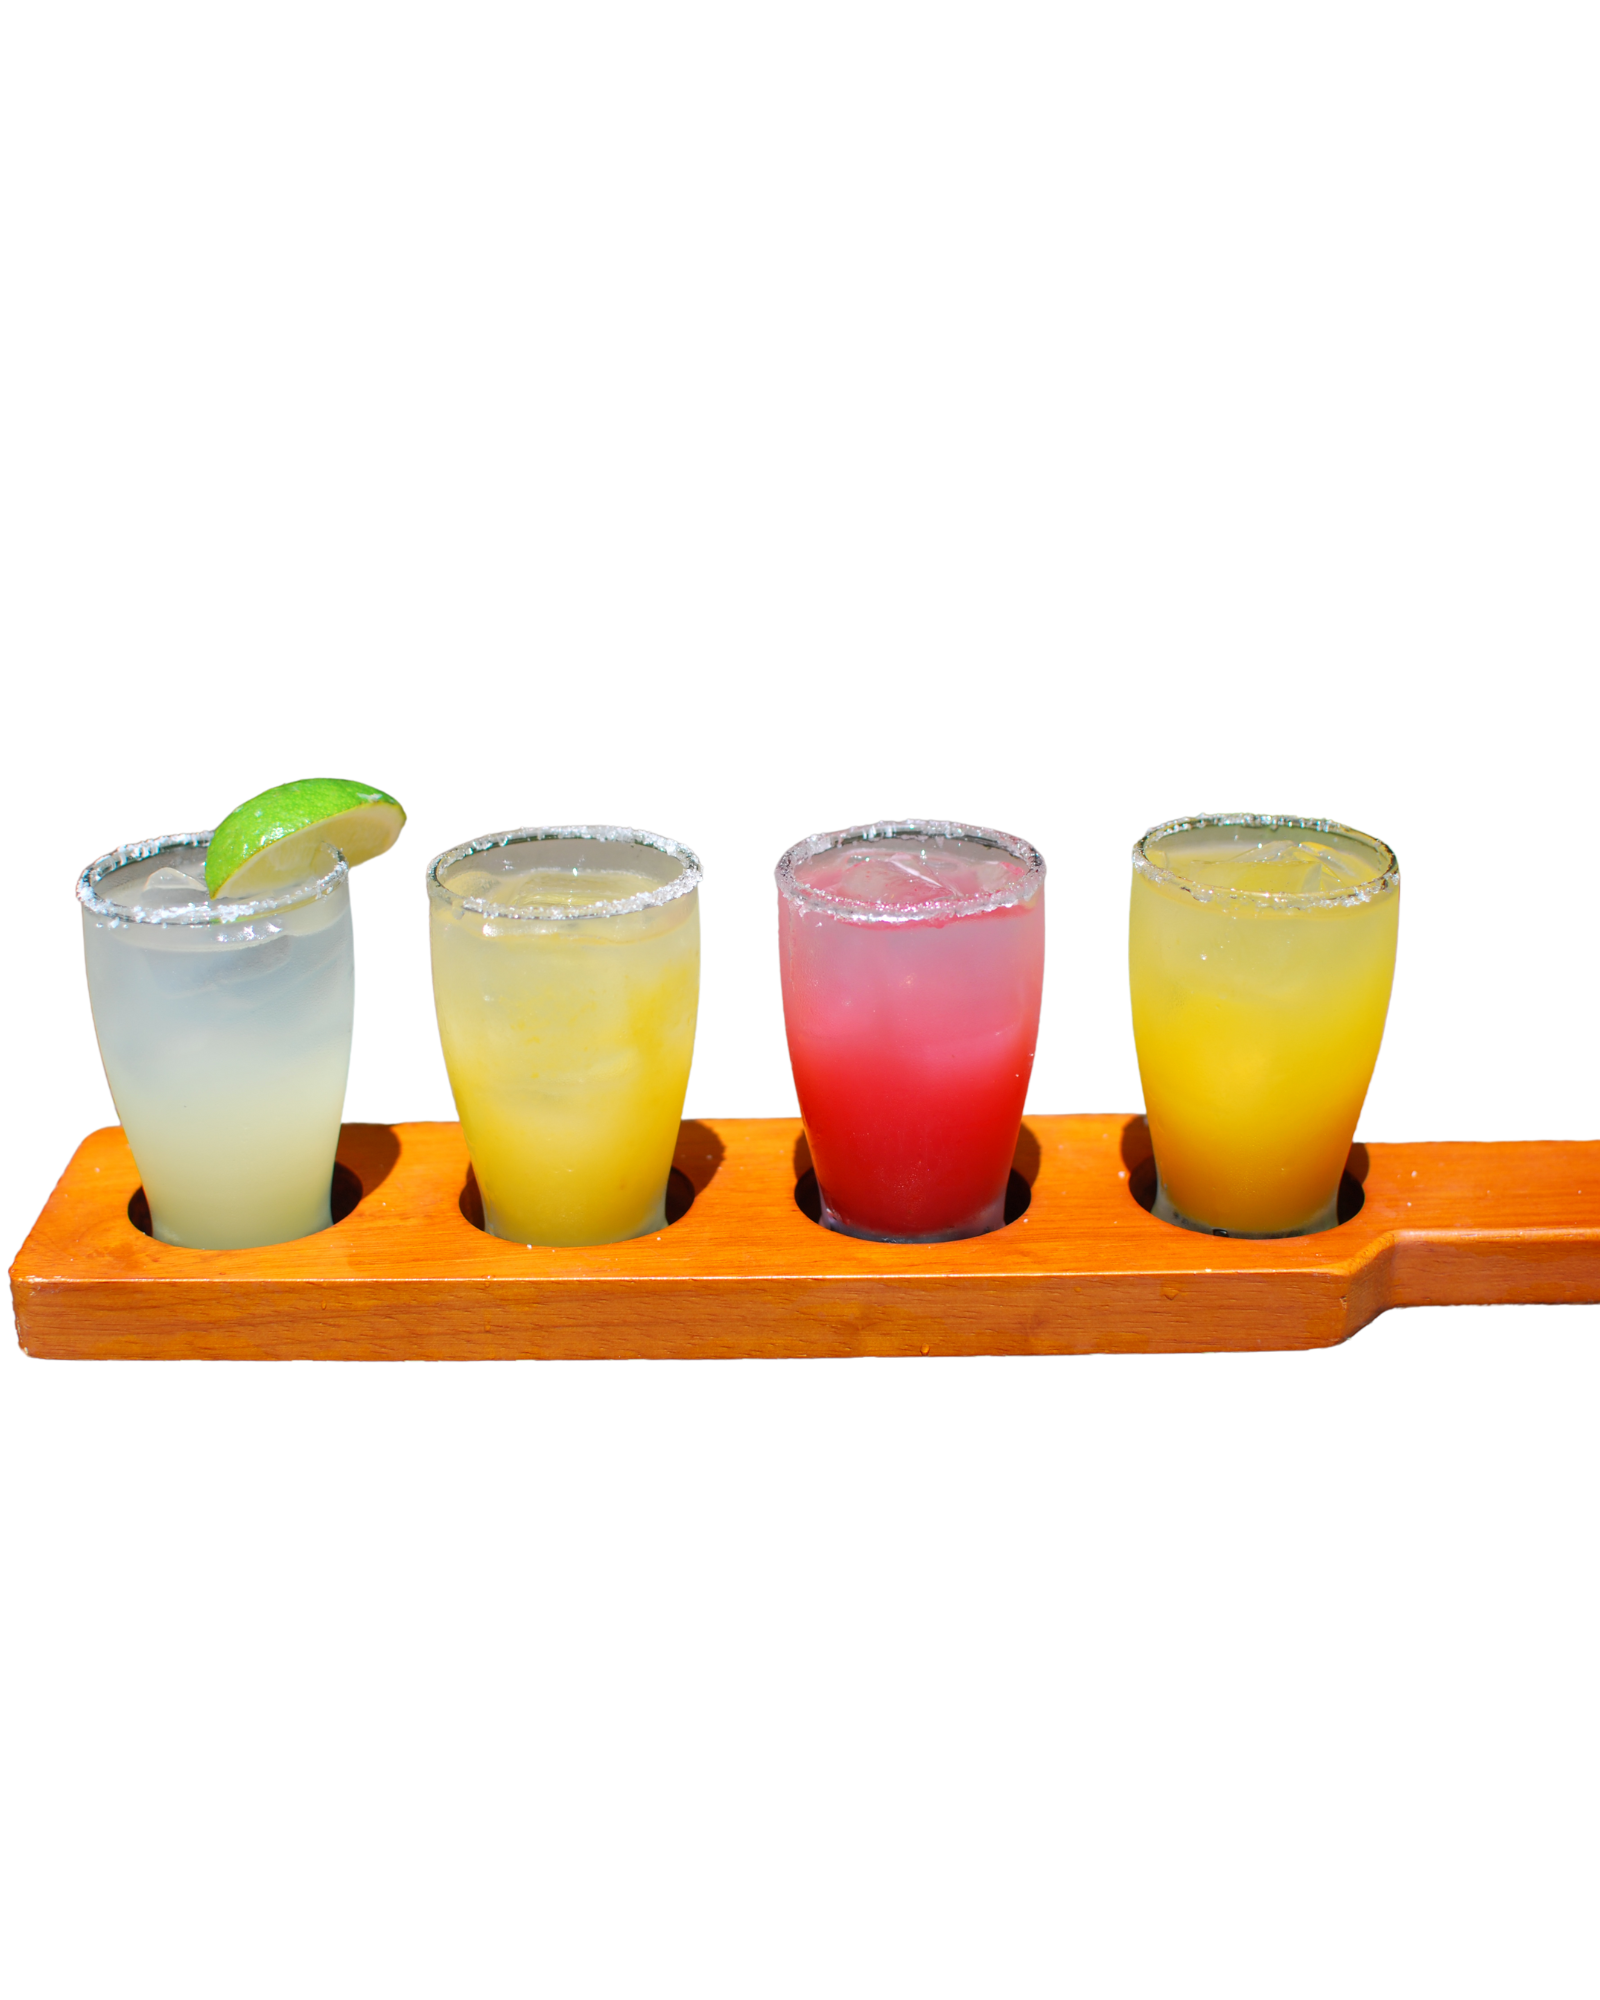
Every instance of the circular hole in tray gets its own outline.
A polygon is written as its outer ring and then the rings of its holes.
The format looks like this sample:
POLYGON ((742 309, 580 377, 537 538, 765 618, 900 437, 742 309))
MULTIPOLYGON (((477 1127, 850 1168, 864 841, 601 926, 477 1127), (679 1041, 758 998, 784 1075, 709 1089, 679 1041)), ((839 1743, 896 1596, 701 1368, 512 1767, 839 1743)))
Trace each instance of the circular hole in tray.
MULTIPOLYGON (((362 1184, 354 1172, 341 1163, 335 1162, 330 1188, 331 1221, 334 1226, 345 1219, 361 1201, 363 1194, 362 1184)), ((145 1236, 153 1236, 148 1199, 141 1184, 129 1199, 127 1212, 130 1223, 145 1236)))
POLYGON ((1360 1213, 1364 1205, 1364 1189, 1362 1183, 1348 1171, 1342 1176, 1337 1205, 1337 1223, 1341 1225, 1351 1220, 1360 1213))
MULTIPOLYGON (((692 1205, 695 1197, 694 1186, 686 1174, 675 1166, 670 1172, 667 1186, 665 1207, 666 1223, 670 1226, 680 1221, 692 1205)), ((459 1200, 460 1213, 473 1227, 481 1231, 485 1230, 484 1214, 481 1194, 470 1164, 459 1200)))
POLYGON ((336 1161, 330 1191, 331 1218, 334 1225, 345 1219, 361 1201, 364 1192, 361 1181, 351 1169, 336 1161))
MULTIPOLYGON (((1157 1181, 1154 1158, 1147 1158, 1129 1172, 1128 1189, 1133 1199, 1147 1212, 1153 1210, 1157 1181)), ((1360 1213, 1364 1203, 1364 1190, 1361 1181, 1347 1169, 1341 1180, 1337 1205, 1337 1226, 1346 1223, 1360 1213)), ((1228 1232, 1214 1231, 1215 1235, 1224 1236, 1228 1232)))
POLYGON ((1128 1178, 1128 1191, 1140 1207, 1148 1213, 1152 1210, 1156 1191, 1156 1171, 1153 1158, 1148 1157, 1130 1171, 1128 1178))
MULTIPOLYGON (((1031 1200, 1031 1185, 1019 1171, 1012 1169, 1008 1181, 1004 1213, 1004 1226, 1020 1219, 1028 1210, 1031 1200)), ((798 1179, 794 1193, 795 1204, 810 1221, 821 1226, 821 1208, 819 1188, 814 1170, 808 1169, 798 1179)))

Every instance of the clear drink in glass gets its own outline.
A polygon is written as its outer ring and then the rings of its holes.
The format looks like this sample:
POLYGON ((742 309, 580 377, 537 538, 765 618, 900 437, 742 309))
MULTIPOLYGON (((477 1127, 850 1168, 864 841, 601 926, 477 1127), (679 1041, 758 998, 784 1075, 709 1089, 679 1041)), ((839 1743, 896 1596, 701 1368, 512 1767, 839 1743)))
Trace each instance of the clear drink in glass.
POLYGON ((175 835, 122 847, 92 863, 79 879, 87 975, 96 1033, 111 1094, 141 1176, 155 1237, 170 1244, 211 1249, 252 1247, 306 1236, 330 1225, 330 1190, 348 1070, 353 1016, 353 945, 346 865, 339 853, 324 847, 306 880, 270 897, 224 903, 208 899, 203 878, 209 833, 175 835))

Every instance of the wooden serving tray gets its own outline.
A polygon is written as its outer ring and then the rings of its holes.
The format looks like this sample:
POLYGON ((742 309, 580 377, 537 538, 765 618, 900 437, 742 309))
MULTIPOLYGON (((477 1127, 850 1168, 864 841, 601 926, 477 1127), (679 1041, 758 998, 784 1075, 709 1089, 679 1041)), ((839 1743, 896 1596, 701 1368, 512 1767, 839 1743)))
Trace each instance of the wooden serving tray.
POLYGON ((1167 1225, 1146 1212, 1154 1177, 1144 1120, 1118 1115, 1031 1118, 1021 1132, 1009 1226, 986 1237, 939 1246, 883 1246, 826 1232, 801 1210, 814 1185, 798 1120, 688 1121, 681 1131, 674 1182, 679 1219, 658 1235, 597 1249, 528 1248, 492 1239, 469 1217, 482 1211, 456 1124, 346 1125, 335 1178, 336 1225, 321 1234, 271 1248, 218 1252, 163 1246, 135 1225, 144 1200, 121 1128, 100 1129, 81 1145, 10 1270, 20 1344, 29 1355, 71 1358, 538 1358, 925 1355, 1281 1349, 1335 1344, 1392 1305, 1600 1301, 1600 1142, 1384 1145, 1354 1148, 1337 1230, 1272 1243, 1205 1237, 1167 1225))

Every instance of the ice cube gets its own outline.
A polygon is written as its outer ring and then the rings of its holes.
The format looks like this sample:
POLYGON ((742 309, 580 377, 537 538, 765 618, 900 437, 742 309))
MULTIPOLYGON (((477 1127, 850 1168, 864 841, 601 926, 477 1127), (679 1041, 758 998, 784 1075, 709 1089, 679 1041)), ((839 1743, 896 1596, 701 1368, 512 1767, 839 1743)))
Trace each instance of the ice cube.
POLYGON ((493 900, 505 907, 536 912, 543 910, 580 910, 601 904, 626 901, 659 887, 659 883, 640 873, 624 869, 600 870, 534 868, 522 872, 495 893, 493 900))
POLYGON ((1372 879, 1375 871, 1354 855, 1314 841, 1301 843, 1305 852, 1316 857, 1319 863, 1320 880, 1317 885, 1324 893, 1342 894, 1372 879))
POLYGON ((1239 854, 1240 887, 1252 887, 1251 877, 1258 871, 1263 878, 1259 886, 1279 894, 1304 894, 1317 892, 1324 885, 1321 855, 1303 844, 1289 839, 1267 840, 1239 854))
POLYGON ((495 903, 505 903, 509 877, 506 873, 477 866, 459 866, 445 876, 445 885, 453 896, 466 900, 477 899, 495 903))
POLYGON ((203 877, 169 865, 163 865, 153 870, 143 883, 136 886, 129 900, 139 907, 160 911, 169 910, 208 901, 208 892, 203 877))
POLYGON ((235 997, 247 1003, 271 1001, 275 1004, 282 1000, 283 988, 277 985, 267 991, 257 989, 240 993, 238 989, 264 979, 287 965, 294 950, 295 940, 288 934, 269 932, 261 936, 234 940, 207 955, 211 962, 212 983, 218 988, 235 988, 235 997))
POLYGON ((1228 845, 1220 852, 1176 850, 1168 863, 1188 879, 1221 888, 1281 895, 1343 895, 1371 878, 1374 871, 1357 855, 1314 840, 1298 841, 1280 837, 1247 845, 1228 845))
POLYGON ((943 849, 933 842, 911 838, 901 841, 883 839, 830 850, 796 864, 796 881, 818 896, 890 910, 912 910, 934 903, 977 900, 1005 889, 1025 873, 1022 864, 1004 855, 943 849))
POLYGON ((1262 840, 1253 846, 1239 848, 1232 857, 1239 869, 1289 867, 1298 862, 1304 863, 1305 853, 1298 842, 1286 839, 1262 840))

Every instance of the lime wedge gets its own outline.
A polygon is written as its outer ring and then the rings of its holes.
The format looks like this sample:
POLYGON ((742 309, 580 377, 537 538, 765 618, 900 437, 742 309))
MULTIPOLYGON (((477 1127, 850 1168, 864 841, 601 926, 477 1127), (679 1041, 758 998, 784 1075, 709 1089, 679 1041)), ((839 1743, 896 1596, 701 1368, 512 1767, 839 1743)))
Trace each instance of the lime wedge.
POLYGON ((237 900, 283 891, 311 874, 320 845, 340 850, 351 867, 368 860, 392 847, 406 819, 399 802, 380 790, 345 779, 313 778, 273 787, 232 810, 216 829, 210 844, 204 869, 209 896, 237 900))

